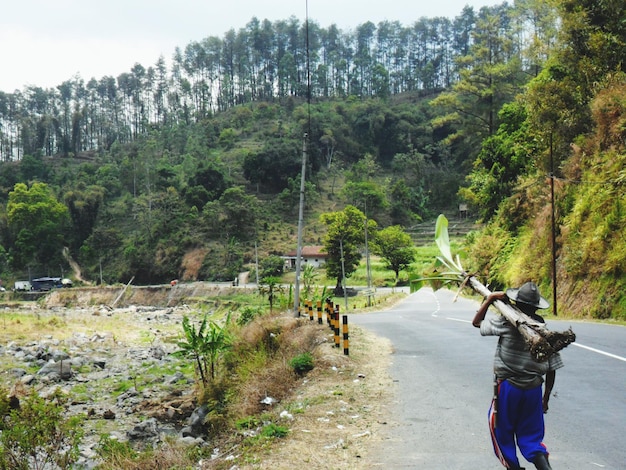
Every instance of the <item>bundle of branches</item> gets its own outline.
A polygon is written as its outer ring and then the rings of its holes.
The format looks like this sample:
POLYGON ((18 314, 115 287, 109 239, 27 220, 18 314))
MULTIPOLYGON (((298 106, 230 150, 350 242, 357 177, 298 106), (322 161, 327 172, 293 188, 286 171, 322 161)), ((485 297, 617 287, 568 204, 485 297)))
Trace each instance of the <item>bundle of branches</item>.
MULTIPOLYGON (((539 322, 524 313, 514 306, 501 300, 496 300, 493 305, 509 322, 517 328, 529 347, 533 359, 539 362, 545 361, 552 355, 575 341, 576 337, 571 328, 563 332, 556 332, 548 330, 544 323, 539 322)), ((460 287, 469 286, 476 292, 484 297, 488 296, 491 292, 474 276, 466 272, 462 267, 459 256, 452 256, 448 234, 448 221, 444 215, 440 215, 437 221, 435 235, 436 243, 441 253, 437 260, 438 264, 444 266, 446 272, 438 273, 429 279, 436 289, 447 283, 453 282, 462 285, 460 287)))

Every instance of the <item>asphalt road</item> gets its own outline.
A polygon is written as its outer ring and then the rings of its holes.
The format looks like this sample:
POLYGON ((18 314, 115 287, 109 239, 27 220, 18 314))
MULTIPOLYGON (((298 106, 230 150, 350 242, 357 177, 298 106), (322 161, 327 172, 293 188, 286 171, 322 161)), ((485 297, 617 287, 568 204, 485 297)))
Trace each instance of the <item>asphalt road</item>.
MULTIPOLYGON (((502 468, 493 453, 487 425, 487 413, 492 393, 492 363, 497 337, 482 337, 470 322, 478 307, 477 302, 461 298, 453 303, 453 293, 443 290, 434 293, 429 289, 421 289, 392 309, 382 312, 350 315, 350 321, 392 341, 394 351, 391 375, 397 388, 384 444, 376 453, 370 467, 377 468, 437 470, 441 469, 494 470, 502 468)), ((566 367, 557 371, 556 382, 546 419, 546 436, 544 441, 550 452, 551 464, 555 470, 621 470, 626 469, 626 335, 626 327, 580 322, 548 321, 548 328, 559 331, 572 327, 577 336, 576 342, 560 352, 566 367)), ((535 467, 520 456, 520 463, 528 469, 535 467)))

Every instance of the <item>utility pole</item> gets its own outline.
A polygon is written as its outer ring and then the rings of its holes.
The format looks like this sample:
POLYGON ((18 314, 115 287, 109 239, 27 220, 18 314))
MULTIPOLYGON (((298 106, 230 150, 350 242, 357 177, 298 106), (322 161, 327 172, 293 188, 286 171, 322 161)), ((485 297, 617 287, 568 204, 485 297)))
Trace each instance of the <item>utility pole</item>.
POLYGON ((551 131, 550 136, 550 178, 551 200, 551 225, 552 247, 552 282, 553 312, 555 316, 558 316, 557 309, 557 283, 556 260, 556 229, 555 208, 554 185, 554 168, 553 145, 553 134, 551 131))
POLYGON ((255 259, 256 281, 257 289, 259 286, 259 270, 258 253, 257 242, 255 239, 255 259))
POLYGON ((341 258, 342 280, 342 287, 344 298, 344 302, 346 313, 348 310, 347 291, 345 271, 345 263, 343 247, 343 239, 344 238, 340 239, 340 254, 341 258))
POLYGON ((308 136, 306 132, 303 137, 302 163, 301 174, 300 197, 299 208, 298 231, 298 238, 296 258, 296 273, 295 282, 294 305, 294 317, 299 317, 300 291, 301 256, 302 252, 302 241, 303 221, 305 182, 305 175, 307 155, 307 148, 306 143, 308 136))
POLYGON ((368 244, 368 220, 366 215, 365 220, 365 240, 366 262, 366 268, 367 286, 368 290, 367 297, 367 304, 369 308, 371 305, 371 279, 370 260, 368 244))

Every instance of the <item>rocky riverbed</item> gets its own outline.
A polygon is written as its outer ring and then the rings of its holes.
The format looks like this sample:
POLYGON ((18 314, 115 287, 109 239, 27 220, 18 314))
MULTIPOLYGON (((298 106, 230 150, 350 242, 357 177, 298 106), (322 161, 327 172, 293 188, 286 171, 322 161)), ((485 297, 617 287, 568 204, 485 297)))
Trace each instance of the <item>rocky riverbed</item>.
MULTIPOLYGON (((199 462, 197 468, 213 468, 213 462, 238 458, 237 444, 217 450, 215 443, 205 441, 203 425, 206 409, 197 406, 194 370, 189 360, 181 360, 172 355, 182 334, 182 320, 185 315, 200 321, 204 313, 223 307, 226 297, 215 294, 245 287, 192 284, 143 288, 120 287, 105 289, 60 289, 36 301, 27 302, 8 299, 0 303, 0 383, 18 398, 32 389, 46 397, 59 389, 71 397, 70 412, 84 416, 84 438, 81 447, 80 469, 92 469, 98 464, 96 449, 102 435, 129 442, 138 448, 155 445, 166 439, 206 447, 216 460, 199 462)), ((367 468, 365 456, 382 441, 381 426, 388 421, 385 410, 391 385, 387 370, 391 348, 389 343, 358 329, 351 331, 350 357, 344 356, 333 345, 325 327, 314 334, 322 336, 315 369, 302 380, 284 404, 279 401, 271 406, 280 412, 294 406, 301 412, 283 419, 290 429, 290 434, 272 447, 272 452, 254 458, 255 464, 243 465, 241 461, 234 468, 279 468, 277 462, 291 462, 311 468, 326 468, 328 458, 346 468, 367 468)))
POLYGON ((165 435, 201 444, 203 410, 196 407, 194 396, 195 374, 188 361, 181 361, 170 354, 177 349, 176 341, 182 333, 181 323, 184 315, 193 316, 194 312, 184 304, 171 307, 148 306, 112 308, 102 305, 95 307, 48 307, 43 301, 19 306, 5 306, 2 318, 5 327, 0 335, 1 383, 18 399, 32 389, 45 397, 59 389, 70 397, 69 413, 85 416, 84 428, 85 436, 81 450, 81 468, 92 468, 96 462, 95 446, 103 433, 116 439, 134 441, 139 447, 157 444, 165 435))

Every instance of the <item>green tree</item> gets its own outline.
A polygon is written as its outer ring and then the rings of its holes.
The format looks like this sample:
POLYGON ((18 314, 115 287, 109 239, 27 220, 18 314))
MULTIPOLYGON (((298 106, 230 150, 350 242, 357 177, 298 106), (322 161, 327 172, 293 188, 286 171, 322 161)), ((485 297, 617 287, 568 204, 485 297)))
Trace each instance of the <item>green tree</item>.
POLYGON ((228 186, 226 179, 224 175, 215 164, 209 165, 204 164, 199 167, 189 179, 186 187, 183 193, 184 198, 189 206, 196 206, 200 211, 207 202, 220 198, 228 186))
POLYGON ((207 359, 210 376, 213 381, 216 377, 216 372, 223 354, 232 347, 232 339, 228 329, 230 322, 230 313, 225 321, 224 325, 220 326, 214 321, 209 322, 209 327, 204 339, 204 343, 203 352, 207 359))
POLYGON ((262 295, 266 296, 270 305, 270 312, 272 312, 277 296, 282 293, 283 289, 280 283, 280 278, 273 276, 267 276, 261 280, 261 284, 259 287, 259 291, 262 295))
POLYGON ((301 145, 294 140, 286 139, 272 139, 267 141, 263 148, 258 152, 248 154, 245 158, 243 165, 244 176, 252 183, 257 184, 261 187, 272 192, 280 192, 287 187, 289 178, 294 178, 301 172, 302 162, 302 156, 301 145))
POLYGON ((528 104, 529 120, 532 132, 540 145, 543 169, 556 173, 560 171, 561 163, 570 155, 570 144, 579 136, 591 130, 592 120, 589 103, 611 75, 626 72, 626 3, 619 0, 596 1, 592 0, 562 0, 558 5, 562 20, 560 35, 561 40, 554 49, 543 71, 530 84, 524 98, 528 104))
MULTIPOLYGON (((325 265, 328 278, 336 278, 335 293, 340 295, 345 287, 343 283, 343 276, 349 278, 354 272, 358 266, 362 257, 360 249, 364 243, 365 237, 365 226, 366 218, 364 214, 354 206, 349 205, 342 211, 321 214, 320 219, 327 228, 327 232, 322 243, 328 255, 325 265)), ((373 232, 377 225, 374 220, 367 220, 369 233, 373 232)))
POLYGON ((312 292, 316 284, 319 279, 319 274, 316 269, 312 264, 306 264, 303 268, 301 273, 303 284, 303 292, 305 298, 310 298, 312 292))
POLYGON ((224 191, 218 202, 220 214, 219 218, 220 228, 224 236, 238 240, 247 240, 254 236, 256 232, 255 229, 259 214, 260 205, 256 197, 252 195, 248 195, 242 187, 233 187, 224 191))
POLYGON ((411 237, 398 225, 387 227, 377 232, 371 243, 373 253, 381 257, 385 262, 386 268, 392 270, 395 274, 395 285, 397 285, 399 280, 399 272, 409 267, 411 263, 415 261, 415 251, 411 237))
POLYGON ((99 186, 91 186, 87 187, 80 182, 75 189, 66 192, 64 196, 64 201, 68 209, 72 224, 72 234, 74 241, 74 248, 80 247, 85 240, 90 236, 95 226, 98 215, 104 199, 105 189, 99 186))
POLYGON ((343 190, 343 194, 350 203, 356 207, 360 208, 366 216, 371 216, 376 214, 387 208, 388 204, 383 187, 374 181, 365 181, 361 182, 347 182, 343 190))
POLYGON ((14 243, 10 252, 14 267, 19 268, 25 267, 32 263, 36 263, 42 266, 52 265, 56 266, 58 261, 62 259, 62 252, 64 236, 68 220, 68 210, 66 206, 58 201, 48 186, 44 183, 34 182, 30 188, 25 183, 18 183, 9 194, 9 200, 7 204, 7 220, 9 229, 14 237, 14 243))
POLYGON ((460 139, 469 151, 477 147, 482 139, 495 133, 498 126, 497 115, 498 111, 503 104, 509 101, 518 93, 523 82, 521 63, 511 31, 508 4, 481 9, 469 54, 458 59, 460 80, 453 85, 451 90, 443 93, 432 101, 433 106, 440 107, 442 113, 432 121, 435 127, 455 126, 456 130, 449 138, 450 142, 460 139))
POLYGON ((284 268, 284 260, 280 256, 276 255, 270 255, 262 260, 260 264, 260 268, 259 277, 264 278, 270 276, 280 277, 282 275, 284 268))
POLYGON ((470 187, 462 188, 458 193, 467 201, 477 208, 483 220, 488 221, 495 215, 501 202, 512 194, 514 187, 520 176, 525 174, 532 166, 532 156, 535 152, 533 140, 529 134, 525 107, 519 102, 504 105, 500 113, 501 124, 496 134, 484 140, 479 154, 474 163, 474 168, 467 178, 470 187))

